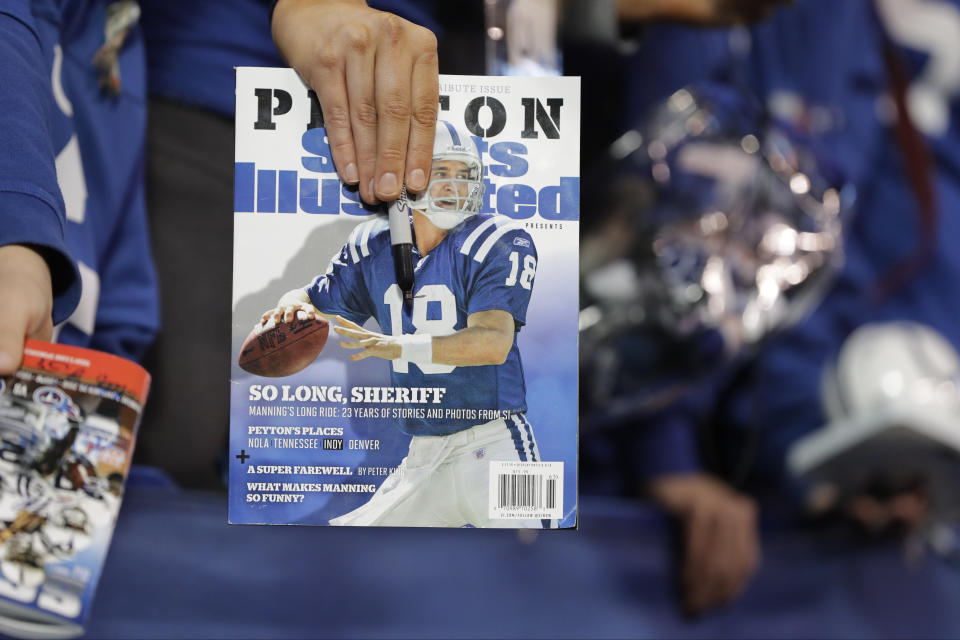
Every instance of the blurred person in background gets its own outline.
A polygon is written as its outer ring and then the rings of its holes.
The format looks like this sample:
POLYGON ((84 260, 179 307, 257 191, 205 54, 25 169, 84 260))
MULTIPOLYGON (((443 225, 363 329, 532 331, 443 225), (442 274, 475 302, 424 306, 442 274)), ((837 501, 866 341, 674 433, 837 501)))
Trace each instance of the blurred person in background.
MULTIPOLYGON (((774 115, 809 133, 857 192, 856 214, 844 231, 844 263, 824 301, 803 321, 766 339, 750 358, 706 375, 667 408, 649 413, 623 431, 630 485, 644 492, 676 516, 683 533, 682 585, 685 609, 696 613, 731 600, 746 586, 758 563, 757 508, 797 515, 803 493, 786 471, 785 458, 792 443, 829 422, 821 397, 821 377, 855 327, 883 320, 913 320, 933 329, 954 346, 960 344, 960 328, 951 301, 955 299, 960 265, 950 245, 960 223, 953 213, 960 191, 957 181, 957 89, 960 84, 960 6, 954 2, 826 2, 803 0, 776 12, 769 22, 747 30, 692 30, 681 27, 646 27, 634 58, 627 93, 628 113, 637 113, 689 82, 718 79, 753 96, 774 115)), ((883 496, 856 498, 836 508, 872 529, 899 522, 914 527, 927 517, 921 495, 907 489, 883 496)))
MULTIPOLYGON (((563 46, 564 74, 582 76, 582 94, 591 98, 583 101, 583 121, 590 124, 590 134, 582 137, 581 145, 585 168, 604 155, 610 144, 627 128, 632 127, 643 112, 681 87, 699 79, 711 79, 727 67, 737 47, 732 41, 746 26, 766 20, 778 7, 790 4, 794 0, 563 0, 560 34, 563 46), (643 82, 632 81, 642 73, 643 82)), ((586 218, 582 221, 585 231, 591 227, 593 220, 586 218)))

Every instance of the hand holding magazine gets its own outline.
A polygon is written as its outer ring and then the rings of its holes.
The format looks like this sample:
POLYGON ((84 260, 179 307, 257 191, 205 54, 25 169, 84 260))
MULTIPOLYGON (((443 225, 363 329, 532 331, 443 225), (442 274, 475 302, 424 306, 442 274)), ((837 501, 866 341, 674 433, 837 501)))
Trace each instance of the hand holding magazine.
POLYGON ((142 368, 126 359, 87 349, 27 340, 22 367, 12 375, 0 377, 0 632, 23 637, 67 638, 81 634, 111 539, 133 453, 136 431, 149 386, 149 375, 142 368))
POLYGON ((421 192, 405 191, 388 207, 366 207, 355 189, 338 181, 318 101, 292 70, 240 68, 237 75, 234 300, 234 367, 231 417, 230 520, 234 523, 289 523, 370 526, 553 528, 576 525, 578 244, 579 218, 579 80, 574 78, 441 77, 439 117, 428 184, 421 192), (412 284, 400 258, 412 255, 412 284), (317 339, 328 322, 330 339, 317 339))

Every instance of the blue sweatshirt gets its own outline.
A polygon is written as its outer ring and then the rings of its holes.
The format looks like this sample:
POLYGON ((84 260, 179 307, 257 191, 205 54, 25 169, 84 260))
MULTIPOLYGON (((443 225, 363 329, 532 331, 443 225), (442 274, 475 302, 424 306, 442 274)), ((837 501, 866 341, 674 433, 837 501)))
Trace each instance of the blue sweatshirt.
MULTIPOLYGON (((200 2, 186 2, 182 0, 141 0, 147 44, 150 94, 205 108, 232 119, 234 109, 234 66, 287 66, 275 48, 270 31, 270 10, 272 3, 267 0, 204 0, 200 2)), ((438 29, 431 16, 432 0, 373 0, 368 4, 374 8, 391 12, 433 30, 438 29)))
POLYGON ((53 273, 57 295, 55 317, 59 341, 101 349, 127 357, 138 358, 151 341, 158 324, 158 300, 147 232, 143 187, 144 134, 146 117, 143 43, 138 29, 134 29, 119 52, 121 91, 116 97, 103 91, 91 60, 104 41, 107 0, 41 0, 18 2, 0 1, 0 87, 0 136, 5 150, 0 156, 0 201, 0 242, 29 242, 51 248, 65 265, 69 254, 75 261, 75 268, 58 267, 53 273))

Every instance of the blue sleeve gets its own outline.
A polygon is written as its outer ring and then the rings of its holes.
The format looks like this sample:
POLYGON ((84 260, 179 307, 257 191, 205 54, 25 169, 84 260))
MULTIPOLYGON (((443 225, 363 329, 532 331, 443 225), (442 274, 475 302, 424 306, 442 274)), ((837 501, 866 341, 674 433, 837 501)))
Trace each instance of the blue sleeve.
POLYGON ((332 259, 325 273, 317 277, 306 289, 312 303, 316 308, 325 313, 339 315, 361 325, 373 314, 361 293, 366 291, 363 275, 359 260, 354 260, 346 244, 337 256, 332 259))
POLYGON ((633 477, 642 484, 660 476, 693 472, 701 470, 697 440, 697 421, 683 406, 666 411, 639 427, 631 440, 630 460, 633 464, 633 477))
POLYGON ((478 312, 496 309, 508 311, 514 318, 518 326, 524 325, 537 265, 537 252, 532 239, 526 231, 517 228, 501 236, 483 256, 483 246, 471 260, 471 265, 476 265, 476 258, 480 257, 482 261, 472 275, 468 293, 467 308, 468 315, 478 312))
POLYGON ((155 338, 160 324, 156 273, 149 258, 151 254, 145 197, 143 157, 140 153, 141 162, 123 205, 124 215, 108 241, 108 245, 97 267, 101 285, 97 311, 97 326, 92 338, 91 347, 138 361, 155 338))
POLYGON ((822 395, 823 369, 834 361, 847 337, 857 327, 876 318, 870 304, 869 294, 877 277, 871 262, 872 253, 867 251, 853 229, 849 229, 844 242, 845 263, 825 298, 809 316, 798 324, 772 337, 757 356, 753 372, 746 383, 732 389, 725 422, 737 428, 761 430, 754 466, 754 475, 769 485, 777 484, 791 492, 796 481, 790 475, 785 463, 790 448, 801 438, 825 425, 827 421, 822 395))
POLYGON ((0 223, 0 245, 27 244, 39 249, 51 270, 54 298, 53 322, 57 323, 67 318, 76 306, 80 296, 80 278, 66 245, 64 207, 58 186, 49 121, 52 97, 45 59, 28 1, 0 0, 0 134, 0 223))

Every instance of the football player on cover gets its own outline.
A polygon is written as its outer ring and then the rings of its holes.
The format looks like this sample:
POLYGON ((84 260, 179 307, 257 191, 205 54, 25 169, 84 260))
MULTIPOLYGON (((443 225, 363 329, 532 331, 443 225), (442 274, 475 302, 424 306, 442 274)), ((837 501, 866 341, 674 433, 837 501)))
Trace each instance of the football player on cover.
POLYGON ((443 418, 427 418, 417 405, 406 405, 400 428, 413 436, 407 457, 364 506, 331 521, 332 525, 547 527, 551 521, 488 518, 489 461, 540 461, 532 427, 526 418, 525 381, 516 338, 524 323, 536 271, 537 253, 530 235, 507 217, 480 213, 484 192, 482 160, 472 137, 444 120, 437 123, 429 185, 422 194, 393 204, 402 208, 409 205, 414 236, 415 289, 412 305, 405 304, 396 280, 387 220, 380 218, 359 224, 327 269, 306 288, 289 291, 262 319, 262 324, 317 316, 317 310, 338 316, 335 331, 347 339, 341 346, 358 350, 350 360, 376 357, 391 361, 391 381, 396 388, 444 387, 443 418), (365 330, 361 325, 373 316, 382 333, 365 330))

